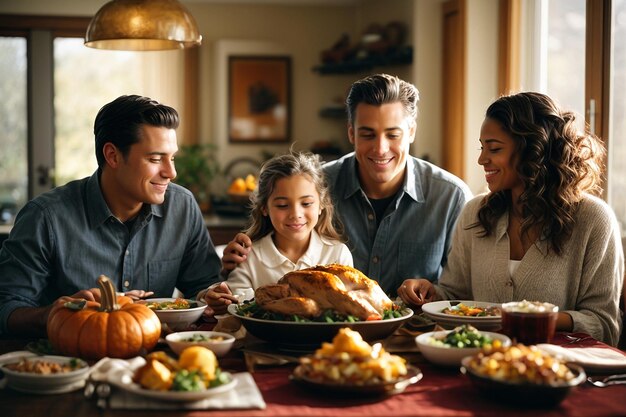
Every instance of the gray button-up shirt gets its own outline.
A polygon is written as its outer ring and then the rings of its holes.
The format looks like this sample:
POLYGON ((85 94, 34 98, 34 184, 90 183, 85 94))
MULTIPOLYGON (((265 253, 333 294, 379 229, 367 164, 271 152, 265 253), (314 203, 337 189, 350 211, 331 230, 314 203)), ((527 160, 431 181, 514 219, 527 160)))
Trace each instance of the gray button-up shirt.
POLYGON ((466 184, 458 178, 430 163, 413 157, 408 158, 403 187, 388 207, 378 227, 374 211, 359 182, 355 154, 351 153, 338 160, 326 164, 324 168, 337 213, 344 226, 347 243, 353 255, 355 267, 371 278, 377 280, 387 294, 395 297, 398 288, 405 279, 420 277, 436 282, 447 259, 454 227, 462 208, 473 195, 466 184))
POLYGON ((156 297, 171 297, 175 286, 187 297, 194 298, 197 292, 218 281, 221 264, 204 223, 201 213, 191 192, 171 182, 166 192, 164 204, 144 206, 130 229, 110 213, 100 190, 98 171, 90 177, 72 182, 52 190, 32 200, 18 214, 10 235, 0 251, 0 334, 5 334, 8 317, 15 308, 46 306, 62 295, 70 295, 82 289, 94 288, 99 275, 103 274, 112 279, 119 291, 138 289, 154 291, 156 297))

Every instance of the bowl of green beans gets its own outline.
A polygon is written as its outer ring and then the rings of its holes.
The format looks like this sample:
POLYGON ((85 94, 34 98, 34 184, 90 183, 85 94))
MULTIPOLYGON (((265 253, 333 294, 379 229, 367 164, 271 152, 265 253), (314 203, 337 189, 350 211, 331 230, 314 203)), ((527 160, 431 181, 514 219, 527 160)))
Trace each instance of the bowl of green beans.
POLYGON ((438 365, 447 366, 459 366, 463 358, 467 356, 473 355, 483 350, 488 350, 492 347, 503 347, 510 346, 511 340, 505 335, 493 332, 480 331, 470 325, 465 324, 452 330, 436 331, 424 333, 416 337, 416 342, 421 353, 429 361, 438 365))

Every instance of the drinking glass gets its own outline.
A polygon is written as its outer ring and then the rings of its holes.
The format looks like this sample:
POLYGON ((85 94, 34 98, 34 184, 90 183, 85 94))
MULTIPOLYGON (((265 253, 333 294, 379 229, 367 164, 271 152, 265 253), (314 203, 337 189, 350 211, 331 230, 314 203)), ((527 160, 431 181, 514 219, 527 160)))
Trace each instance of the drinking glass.
POLYGON ((558 312, 558 307, 552 304, 544 302, 524 300, 506 303, 502 305, 502 332, 508 336, 515 342, 527 345, 542 343, 549 343, 553 338, 555 331, 558 312))

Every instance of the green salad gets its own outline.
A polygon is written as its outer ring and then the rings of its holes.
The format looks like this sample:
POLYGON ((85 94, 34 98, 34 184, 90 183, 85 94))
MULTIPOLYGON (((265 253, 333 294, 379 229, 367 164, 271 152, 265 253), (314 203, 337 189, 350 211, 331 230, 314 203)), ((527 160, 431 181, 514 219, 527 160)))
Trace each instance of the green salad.
MULTIPOLYGON (((280 321, 305 322, 320 322, 333 323, 358 322, 363 321, 352 315, 342 315, 333 310, 325 310, 320 316, 312 318, 303 317, 298 315, 288 315, 267 311, 262 308, 253 300, 247 300, 237 306, 237 313, 242 316, 267 320, 280 321)), ((382 320, 385 320, 403 317, 400 306, 394 304, 392 308, 384 311, 382 320)))
POLYGON ((453 348, 481 348, 488 345, 500 345, 501 342, 481 333, 475 327, 465 324, 456 328, 450 332, 444 337, 440 338, 430 337, 428 341, 429 345, 453 348))

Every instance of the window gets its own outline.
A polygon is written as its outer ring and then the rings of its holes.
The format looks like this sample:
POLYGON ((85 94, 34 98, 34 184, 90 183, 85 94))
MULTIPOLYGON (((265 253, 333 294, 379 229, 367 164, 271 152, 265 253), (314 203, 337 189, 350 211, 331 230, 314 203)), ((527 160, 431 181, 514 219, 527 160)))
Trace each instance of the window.
POLYGON ((93 124, 98 111, 103 105, 124 94, 134 94, 148 96, 179 109, 181 108, 178 92, 182 90, 182 82, 179 89, 174 89, 169 86, 178 86, 182 77, 178 75, 180 69, 175 66, 182 64, 180 51, 140 52, 97 50, 85 47, 82 38, 56 37, 53 44, 54 56, 54 122, 55 126, 54 143, 54 185, 62 185, 69 181, 91 175, 97 167, 94 145, 93 124), (155 62, 155 54, 158 61, 165 59, 176 64, 171 68, 164 67, 161 62, 155 62))
POLYGON ((611 93, 609 107, 609 135, 608 148, 609 152, 608 175, 608 201, 615 212, 621 225, 623 237, 626 237, 626 167, 623 162, 626 158, 626 0, 613 0, 611 18, 612 27, 610 77, 611 93))
POLYGON ((578 113, 591 130, 604 140, 608 147, 607 181, 605 185, 606 197, 621 224, 622 236, 626 236, 626 182, 626 168, 618 162, 626 159, 626 0, 614 0, 610 2, 575 0, 536 0, 523 2, 526 19, 524 27, 526 44, 523 48, 525 60, 522 85, 523 89, 542 91, 553 97, 564 107, 578 113))
POLYGON ((0 105, 0 125, 3 133, 0 137, 0 214, 0 222, 12 222, 14 216, 27 200, 58 185, 93 174, 97 166, 94 147, 93 123, 98 110, 106 103, 123 94, 135 94, 147 96, 174 107, 181 113, 181 126, 178 130, 179 143, 187 130, 193 134, 194 130, 185 119, 184 104, 194 103, 195 96, 184 99, 184 92, 195 94, 196 87, 185 84, 192 77, 187 76, 185 51, 171 51, 135 52, 96 50, 83 46, 83 38, 89 18, 54 18, 29 16, 21 17, 0 15, 0 92, 3 98, 0 105))
POLYGON ((0 223, 7 223, 12 221, 18 207, 26 203, 27 196, 27 169, 28 165, 27 156, 27 88, 26 77, 27 73, 26 56, 26 39, 18 37, 0 37, 0 98, 0 129, 2 133, 0 140, 0 188, 0 223))

